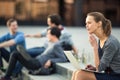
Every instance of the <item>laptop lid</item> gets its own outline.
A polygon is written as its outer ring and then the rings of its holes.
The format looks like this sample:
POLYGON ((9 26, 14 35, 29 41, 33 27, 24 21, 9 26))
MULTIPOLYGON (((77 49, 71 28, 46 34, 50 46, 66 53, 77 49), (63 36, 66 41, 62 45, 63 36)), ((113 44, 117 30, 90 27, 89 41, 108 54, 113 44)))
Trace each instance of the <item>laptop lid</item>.
POLYGON ((64 51, 65 54, 68 59, 73 66, 77 69, 81 69, 79 63, 75 57, 73 55, 71 51, 64 51))
POLYGON ((70 62, 76 69, 80 69, 84 71, 90 72, 103 73, 105 72, 99 72, 91 70, 85 69, 83 69, 83 65, 81 64, 80 66, 80 64, 77 60, 73 55, 71 51, 64 51, 65 55, 66 55, 70 62))

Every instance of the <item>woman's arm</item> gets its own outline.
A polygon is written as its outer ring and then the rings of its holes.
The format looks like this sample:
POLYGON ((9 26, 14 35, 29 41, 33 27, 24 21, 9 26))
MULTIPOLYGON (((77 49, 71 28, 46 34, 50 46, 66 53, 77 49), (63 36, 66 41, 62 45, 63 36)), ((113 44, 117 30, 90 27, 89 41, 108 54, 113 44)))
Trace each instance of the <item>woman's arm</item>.
MULTIPOLYGON (((107 42, 106 43, 104 46, 103 51, 103 55, 100 61, 99 67, 99 71, 105 71, 106 69, 106 68, 110 67, 111 64, 113 67, 113 62, 115 67, 116 65, 115 64, 117 63, 116 59, 117 61, 117 57, 115 57, 115 55, 118 49, 117 45, 114 40, 114 42, 109 42, 111 41, 107 42)), ((117 54, 117 56, 118 56, 118 55, 117 54)))
POLYGON ((98 44, 96 39, 94 35, 90 34, 89 36, 89 40, 92 47, 93 47, 94 55, 94 60, 96 68, 97 71, 98 69, 98 67, 100 62, 98 54, 98 44))

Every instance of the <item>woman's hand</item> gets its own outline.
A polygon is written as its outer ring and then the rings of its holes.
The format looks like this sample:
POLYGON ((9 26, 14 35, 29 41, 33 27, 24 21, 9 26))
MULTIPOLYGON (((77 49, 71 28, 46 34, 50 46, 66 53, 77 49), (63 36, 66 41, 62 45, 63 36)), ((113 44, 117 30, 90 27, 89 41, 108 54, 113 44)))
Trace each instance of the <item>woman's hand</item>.
POLYGON ((98 49, 98 46, 97 41, 94 35, 90 34, 89 35, 89 41, 92 47, 98 49))
POLYGON ((96 71, 96 68, 95 67, 91 65, 87 65, 85 69, 90 70, 96 71))

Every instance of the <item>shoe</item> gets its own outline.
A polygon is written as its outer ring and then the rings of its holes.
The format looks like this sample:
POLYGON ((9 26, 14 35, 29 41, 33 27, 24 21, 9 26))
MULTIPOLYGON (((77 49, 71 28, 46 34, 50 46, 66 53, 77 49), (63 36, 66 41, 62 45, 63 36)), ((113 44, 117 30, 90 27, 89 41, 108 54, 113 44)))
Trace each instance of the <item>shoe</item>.
POLYGON ((6 69, 2 67, 0 67, 0 69, 2 72, 6 72, 6 69))
POLYGON ((17 51, 27 60, 31 60, 32 58, 27 52, 24 48, 23 46, 19 45, 17 45, 17 51))
POLYGON ((10 77, 14 80, 25 80, 23 78, 23 74, 21 73, 17 74, 15 74, 10 77))
POLYGON ((29 74, 34 75, 39 75, 39 74, 41 70, 41 68, 37 69, 39 70, 31 70, 27 73, 29 74))
POLYGON ((18 72, 20 73, 12 73, 12 77, 15 78, 16 78, 23 75, 22 72, 18 72))

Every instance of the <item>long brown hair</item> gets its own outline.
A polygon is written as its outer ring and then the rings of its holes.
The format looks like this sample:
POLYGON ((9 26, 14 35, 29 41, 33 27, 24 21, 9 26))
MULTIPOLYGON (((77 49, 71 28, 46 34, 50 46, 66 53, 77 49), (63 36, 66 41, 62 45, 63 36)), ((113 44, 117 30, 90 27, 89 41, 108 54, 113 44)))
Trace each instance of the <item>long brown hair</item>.
POLYGON ((103 14, 99 12, 91 12, 86 15, 88 16, 93 16, 95 21, 96 22, 97 22, 101 21, 102 23, 102 27, 104 32, 106 36, 109 36, 111 34, 111 30, 112 26, 111 25, 111 21, 110 20, 105 18, 103 14))

